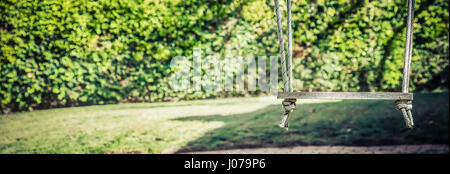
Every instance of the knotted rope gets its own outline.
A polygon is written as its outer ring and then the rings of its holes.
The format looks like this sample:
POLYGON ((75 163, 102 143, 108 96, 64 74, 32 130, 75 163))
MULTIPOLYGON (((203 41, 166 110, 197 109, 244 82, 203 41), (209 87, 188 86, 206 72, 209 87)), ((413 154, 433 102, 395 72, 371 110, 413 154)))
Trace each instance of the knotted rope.
POLYGON ((288 120, 291 112, 295 109, 296 105, 296 99, 286 99, 284 100, 283 100, 282 104, 284 111, 283 117, 280 123, 280 127, 288 129, 288 120))
MULTIPOLYGON (((281 16, 279 8, 279 4, 278 0, 274 0, 277 20, 277 27, 278 25, 277 31, 279 40, 281 60, 282 72, 283 83, 283 87, 284 92, 293 92, 292 71, 292 31, 291 25, 292 21, 291 16, 291 0, 287 0, 287 7, 288 39, 288 64, 286 69, 286 59, 284 44, 282 28, 281 23, 281 16), (287 68, 289 72, 289 80, 286 70, 287 68)), ((290 113, 295 109, 296 105, 296 99, 285 99, 282 103, 284 111, 283 117, 280 123, 280 127, 288 129, 288 121, 290 113)))
POLYGON ((396 102, 395 100, 396 108, 397 109, 401 111, 405 121, 407 127, 411 129, 412 127, 413 129, 414 124, 411 109, 412 111, 412 101, 408 100, 397 100, 396 102))
MULTIPOLYGON (((404 93, 408 93, 409 85, 409 78, 410 66, 411 62, 413 33, 414 13, 414 7, 415 1, 413 0, 408 0, 408 10, 407 25, 406 23, 407 28, 405 46, 405 57, 403 73, 402 92, 404 93)), ((412 108, 412 104, 411 100, 398 100, 394 103, 396 103, 396 108, 401 111, 406 123, 407 127, 411 129, 414 126, 412 114, 411 112, 412 108)))

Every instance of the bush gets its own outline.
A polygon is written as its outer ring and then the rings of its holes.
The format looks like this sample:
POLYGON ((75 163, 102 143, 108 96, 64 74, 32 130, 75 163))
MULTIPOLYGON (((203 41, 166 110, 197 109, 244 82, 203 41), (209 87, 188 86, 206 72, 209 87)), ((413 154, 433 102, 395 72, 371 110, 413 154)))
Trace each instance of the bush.
MULTIPOLYGON (((41 108, 124 102, 161 101, 177 98, 190 99, 245 94, 245 92, 172 91, 168 86, 168 77, 175 71, 169 67, 170 59, 178 55, 191 56, 193 48, 202 48, 206 54, 233 55, 278 55, 276 28, 273 2, 258 0, 216 0, 208 1, 194 0, 190 1, 174 0, 169 1, 149 0, 100 0, 96 1, 80 0, 5 0, 0 2, 0 105, 2 112, 41 108)), ((385 91, 400 90, 407 5, 405 0, 391 0, 369 1, 345 0, 329 1, 293 1, 294 57, 295 89, 301 90, 365 91, 370 90, 385 91)), ((416 1, 413 58, 411 80, 411 89, 427 89, 442 86, 442 72, 448 71, 448 1, 441 0, 431 1, 416 1)))

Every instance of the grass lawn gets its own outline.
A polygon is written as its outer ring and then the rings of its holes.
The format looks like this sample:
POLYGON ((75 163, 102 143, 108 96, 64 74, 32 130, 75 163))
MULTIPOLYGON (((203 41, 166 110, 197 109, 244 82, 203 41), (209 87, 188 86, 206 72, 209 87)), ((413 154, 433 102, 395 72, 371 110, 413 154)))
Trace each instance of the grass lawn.
POLYGON ((289 131, 282 130, 278 126, 282 111, 280 101, 270 97, 235 98, 168 103, 148 103, 107 105, 54 109, 0 115, 0 153, 170 153, 190 151, 213 150, 247 147, 274 147, 300 145, 382 145, 405 144, 449 144, 449 93, 425 93, 415 94, 413 104, 413 113, 415 120, 416 128, 412 130, 407 130, 401 112, 395 109, 392 101, 319 101, 309 100, 299 101, 296 110, 291 118, 289 131))

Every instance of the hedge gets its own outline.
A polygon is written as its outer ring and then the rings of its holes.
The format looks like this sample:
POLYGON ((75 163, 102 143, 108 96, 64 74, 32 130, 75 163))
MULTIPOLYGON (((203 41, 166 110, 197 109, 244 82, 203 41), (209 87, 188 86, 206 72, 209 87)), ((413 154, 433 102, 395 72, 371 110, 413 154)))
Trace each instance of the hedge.
MULTIPOLYGON (((243 91, 225 92, 187 90, 180 92, 174 91, 168 86, 169 77, 175 70, 169 67, 171 59, 180 54, 191 58, 193 49, 200 48, 206 54, 246 56, 251 55, 278 55, 278 50, 273 0, 192 0, 188 1, 178 0, 163 1, 153 0, 1 0, 0 5, 0 111, 5 112, 44 108, 125 102, 147 102, 214 97, 247 94, 243 91)), ((350 91, 390 91, 399 90, 401 82, 407 4, 406 0, 380 0, 376 1, 344 0, 327 1, 323 0, 304 1, 293 0, 294 53, 295 90, 350 91)), ((412 90, 448 88, 448 44, 449 40, 448 1, 444 0, 427 1, 416 0, 411 85, 412 90)))

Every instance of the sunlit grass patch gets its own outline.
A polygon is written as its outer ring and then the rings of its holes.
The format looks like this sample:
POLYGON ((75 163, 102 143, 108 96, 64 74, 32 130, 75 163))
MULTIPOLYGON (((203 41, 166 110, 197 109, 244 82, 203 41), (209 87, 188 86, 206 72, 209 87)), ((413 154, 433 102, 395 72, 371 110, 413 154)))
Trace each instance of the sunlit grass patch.
POLYGON ((304 100, 298 100, 297 107, 291 117, 288 132, 278 127, 282 112, 281 101, 274 97, 234 98, 176 102, 178 103, 149 103, 125 104, 79 107, 55 109, 0 115, 0 153, 172 153, 181 152, 256 147, 281 147, 299 145, 382 145, 405 144, 448 144, 448 122, 449 112, 448 93, 430 93, 426 94, 415 94, 413 113, 417 127, 412 130, 407 130, 400 112, 394 108, 393 101, 362 101, 352 100, 348 101, 304 100))
POLYGON ((7 153, 173 153, 189 142, 199 138, 207 132, 223 126, 225 122, 215 121, 210 122, 200 121, 178 121, 174 119, 191 116, 201 116, 214 115, 223 116, 251 112, 265 107, 268 103, 258 103, 256 98, 235 98, 234 99, 206 100, 189 102, 142 104, 125 104, 81 107, 56 109, 17 113, 0 116, 0 153, 7 153))

